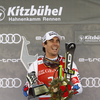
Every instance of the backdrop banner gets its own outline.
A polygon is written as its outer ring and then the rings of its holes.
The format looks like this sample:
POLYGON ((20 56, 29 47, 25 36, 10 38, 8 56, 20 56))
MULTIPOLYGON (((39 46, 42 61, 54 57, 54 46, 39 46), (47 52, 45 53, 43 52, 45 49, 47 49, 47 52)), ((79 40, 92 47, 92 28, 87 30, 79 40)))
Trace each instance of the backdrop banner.
POLYGON ((0 3, 0 24, 26 24, 24 23, 29 24, 29 23, 32 24, 67 24, 88 23, 100 23, 100 19, 99 15, 100 11, 100 5, 99 7, 100 1, 98 0, 54 0, 56 1, 52 0, 48 1, 49 0, 37 0, 39 1, 33 0, 29 0, 31 1, 25 0, 8 0, 10 1, 5 0, 1 0, 0 3))

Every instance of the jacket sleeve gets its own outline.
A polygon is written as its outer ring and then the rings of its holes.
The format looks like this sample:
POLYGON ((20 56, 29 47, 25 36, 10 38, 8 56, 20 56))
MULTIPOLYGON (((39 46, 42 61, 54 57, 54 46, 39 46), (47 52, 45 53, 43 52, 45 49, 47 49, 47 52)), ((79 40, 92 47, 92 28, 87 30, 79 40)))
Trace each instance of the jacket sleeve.
POLYGON ((78 94, 82 93, 83 90, 81 82, 80 77, 78 70, 78 69, 75 63, 73 62, 72 70, 76 71, 75 72, 75 73, 76 74, 72 75, 71 80, 73 84, 73 89, 76 89, 76 93, 74 94, 78 94))

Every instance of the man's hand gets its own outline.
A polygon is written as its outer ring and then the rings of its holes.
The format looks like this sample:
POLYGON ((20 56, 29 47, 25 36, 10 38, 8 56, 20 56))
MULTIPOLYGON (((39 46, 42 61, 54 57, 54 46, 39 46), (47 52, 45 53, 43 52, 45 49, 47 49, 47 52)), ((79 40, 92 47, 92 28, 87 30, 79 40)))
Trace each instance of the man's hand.
POLYGON ((23 88, 23 93, 26 98, 28 96, 27 92, 28 90, 28 86, 25 85, 23 88))
POLYGON ((76 94, 79 92, 77 91, 80 87, 77 85, 79 84, 75 85, 74 85, 72 89, 73 89, 75 95, 76 94))

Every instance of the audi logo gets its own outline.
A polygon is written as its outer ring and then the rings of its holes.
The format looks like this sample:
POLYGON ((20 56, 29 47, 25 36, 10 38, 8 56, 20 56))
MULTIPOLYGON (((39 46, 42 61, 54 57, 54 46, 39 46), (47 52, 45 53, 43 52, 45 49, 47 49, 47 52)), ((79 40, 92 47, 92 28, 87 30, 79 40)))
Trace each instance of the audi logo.
POLYGON ((19 78, 0 78, 0 88, 19 88, 21 86, 22 82, 19 78))
POLYGON ((100 78, 98 77, 92 78, 94 77, 90 77, 88 78, 84 77, 82 78, 81 79, 81 80, 83 88, 89 87, 90 88, 95 87, 96 88, 100 87, 100 78))
POLYGON ((20 35, 16 33, 17 34, 10 34, 12 33, 7 34, 3 33, 4 34, 0 34, 0 43, 4 44, 8 44, 6 43, 11 44, 13 44, 11 43, 17 44, 21 42, 21 36, 20 35))

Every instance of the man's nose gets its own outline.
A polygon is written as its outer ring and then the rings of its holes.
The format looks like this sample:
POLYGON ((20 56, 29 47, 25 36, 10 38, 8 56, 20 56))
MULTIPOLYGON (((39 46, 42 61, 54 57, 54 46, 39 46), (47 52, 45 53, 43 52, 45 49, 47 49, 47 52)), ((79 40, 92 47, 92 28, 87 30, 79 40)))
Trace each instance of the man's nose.
POLYGON ((54 45, 58 45, 58 42, 54 41, 53 44, 54 45))

